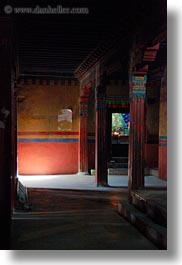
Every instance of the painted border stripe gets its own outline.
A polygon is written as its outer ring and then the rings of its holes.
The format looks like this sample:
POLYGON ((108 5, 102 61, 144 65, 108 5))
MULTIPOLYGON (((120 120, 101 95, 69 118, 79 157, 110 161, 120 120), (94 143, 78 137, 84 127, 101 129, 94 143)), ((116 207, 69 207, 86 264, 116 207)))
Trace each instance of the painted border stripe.
POLYGON ((160 141, 159 145, 162 146, 167 146, 167 141, 160 141))
POLYGON ((166 135, 163 135, 159 136, 160 140, 167 140, 167 136, 166 135))
POLYGON ((167 147, 167 136, 160 136, 159 142, 159 146, 163 147, 167 147))
POLYGON ((72 142, 78 142, 78 139, 71 138, 69 139, 70 138, 64 139, 66 138, 58 139, 55 138, 53 139, 34 138, 30 139, 22 138, 17 140, 19 141, 17 142, 67 142, 65 143, 72 142))
POLYGON ((18 132, 18 135, 79 135, 79 132, 69 132, 63 131, 59 132, 55 131, 57 132, 18 132))
POLYGON ((161 142, 160 147, 167 147, 167 142, 166 144, 162 143, 161 142))

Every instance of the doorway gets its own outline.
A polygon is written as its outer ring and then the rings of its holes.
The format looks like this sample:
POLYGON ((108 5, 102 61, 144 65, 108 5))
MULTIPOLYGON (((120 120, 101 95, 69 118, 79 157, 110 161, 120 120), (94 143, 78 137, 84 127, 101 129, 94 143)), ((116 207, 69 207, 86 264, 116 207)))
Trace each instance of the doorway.
POLYGON ((129 142, 130 122, 130 118, 129 109, 127 108, 123 109, 120 108, 116 109, 109 109, 108 112, 108 118, 109 122, 108 131, 108 173, 109 177, 108 179, 112 178, 111 177, 115 179, 115 186, 120 186, 123 182, 122 186, 123 186, 127 185, 128 181, 128 154, 129 142))

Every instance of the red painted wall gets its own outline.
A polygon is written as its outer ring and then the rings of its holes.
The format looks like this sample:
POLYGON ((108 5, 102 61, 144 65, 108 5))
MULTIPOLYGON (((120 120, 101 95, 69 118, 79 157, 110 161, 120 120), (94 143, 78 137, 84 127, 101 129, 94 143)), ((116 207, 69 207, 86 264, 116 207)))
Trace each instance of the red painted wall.
POLYGON ((78 172, 78 143, 76 142, 28 142, 30 143, 24 142, 18 142, 18 160, 19 174, 72 174, 78 172))
POLYGON ((79 83, 75 80, 57 80, 57 83, 53 80, 40 80, 36 79, 34 83, 32 79, 26 82, 23 80, 19 80, 18 101, 18 173, 26 175, 33 174, 72 174, 78 172, 78 149, 79 127, 79 83), (72 111, 72 118, 71 122, 64 119, 59 119, 63 116, 65 108, 72 111))

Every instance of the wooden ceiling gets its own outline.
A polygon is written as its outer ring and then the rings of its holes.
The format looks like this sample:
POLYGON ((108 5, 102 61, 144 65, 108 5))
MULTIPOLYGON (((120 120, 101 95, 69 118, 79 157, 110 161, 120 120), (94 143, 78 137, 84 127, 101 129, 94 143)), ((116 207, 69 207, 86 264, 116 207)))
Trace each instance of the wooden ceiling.
MULTIPOLYGON (((62 7, 87 7, 89 10, 89 14, 65 14, 51 15, 20 14, 14 15, 17 33, 17 39, 19 54, 19 65, 20 75, 48 75, 72 77, 75 71, 82 62, 97 48, 102 46, 101 53, 112 47, 112 41, 118 37, 118 33, 123 42, 122 45, 130 49, 130 41, 125 42, 126 36, 128 40, 132 40, 133 32, 146 30, 145 32, 154 30, 161 25, 165 7, 164 0, 154 0, 150 1, 142 0, 129 0, 125 1, 114 0, 105 2, 97 0, 80 0, 76 1, 70 0, 65 1, 61 1, 62 7)), ((27 1, 26 4, 22 1, 15 1, 14 6, 21 6, 36 7, 38 1, 27 1)), ((50 4, 52 8, 60 5, 60 1, 41 1, 38 6, 45 7, 50 4)))

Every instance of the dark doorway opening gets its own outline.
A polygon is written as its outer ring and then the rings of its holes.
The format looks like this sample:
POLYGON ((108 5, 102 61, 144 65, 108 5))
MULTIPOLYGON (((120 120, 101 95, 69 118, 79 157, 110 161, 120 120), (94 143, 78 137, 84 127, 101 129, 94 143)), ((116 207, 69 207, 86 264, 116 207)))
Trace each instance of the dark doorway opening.
POLYGON ((111 108, 113 109, 108 109, 108 175, 114 177, 115 181, 115 186, 119 186, 120 181, 122 177, 123 184, 126 180, 127 182, 128 170, 128 157, 129 141, 130 123, 130 119, 129 108, 111 108))
POLYGON ((115 159, 116 157, 121 158, 123 157, 128 158, 128 146, 129 142, 128 141, 129 137, 130 125, 130 118, 129 109, 127 108, 123 109, 117 108, 119 109, 109 109, 108 112, 108 162, 115 159))
POLYGON ((130 115, 129 113, 121 112, 112 112, 112 116, 111 133, 111 141, 112 153, 112 157, 128 157, 128 139, 130 127, 130 115))

